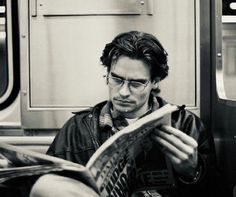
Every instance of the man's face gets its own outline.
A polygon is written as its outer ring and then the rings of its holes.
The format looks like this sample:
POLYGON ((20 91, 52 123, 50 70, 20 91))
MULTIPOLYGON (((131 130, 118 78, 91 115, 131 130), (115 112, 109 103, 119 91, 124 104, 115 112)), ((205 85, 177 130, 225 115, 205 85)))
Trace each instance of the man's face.
POLYGON ((109 93, 110 99, 113 105, 113 110, 127 118, 136 118, 142 115, 147 111, 148 107, 148 101, 150 96, 151 90, 157 86, 157 82, 151 82, 151 76, 150 69, 143 61, 135 59, 130 58, 125 56, 121 56, 116 62, 112 64, 111 69, 108 75, 110 83, 109 84, 109 93), (118 86, 114 85, 116 83, 123 80, 129 80, 122 83, 122 84, 118 86), (142 84, 140 89, 139 84, 142 84))

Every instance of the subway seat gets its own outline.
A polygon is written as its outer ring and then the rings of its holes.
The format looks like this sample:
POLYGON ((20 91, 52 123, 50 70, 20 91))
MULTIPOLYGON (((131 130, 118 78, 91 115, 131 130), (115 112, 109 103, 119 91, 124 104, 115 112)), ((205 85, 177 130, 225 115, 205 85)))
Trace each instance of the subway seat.
POLYGON ((0 142, 9 143, 7 144, 15 145, 19 147, 25 148, 25 149, 34 151, 45 154, 49 146, 52 142, 55 136, 0 136, 0 142))

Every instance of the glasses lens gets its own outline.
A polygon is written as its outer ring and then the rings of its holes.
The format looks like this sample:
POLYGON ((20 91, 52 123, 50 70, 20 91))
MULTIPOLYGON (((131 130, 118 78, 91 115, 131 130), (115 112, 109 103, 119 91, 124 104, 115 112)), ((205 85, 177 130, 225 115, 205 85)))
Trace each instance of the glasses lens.
MULTIPOLYGON (((140 82, 136 81, 131 81, 133 80, 129 81, 128 80, 128 85, 130 89, 130 91, 134 92, 137 93, 135 92, 140 92, 144 90, 147 85, 149 81, 145 83, 140 82)), ((124 80, 116 77, 110 76, 112 77, 108 77, 108 84, 112 87, 113 87, 117 88, 122 86, 124 82, 124 80)))
POLYGON ((129 85, 131 86, 129 86, 131 91, 134 92, 140 92, 144 90, 146 85, 147 84, 140 83, 142 82, 130 81, 129 85))
POLYGON ((119 86, 123 84, 123 80, 115 77, 110 77, 108 78, 108 82, 111 86, 115 86, 113 87, 119 86))

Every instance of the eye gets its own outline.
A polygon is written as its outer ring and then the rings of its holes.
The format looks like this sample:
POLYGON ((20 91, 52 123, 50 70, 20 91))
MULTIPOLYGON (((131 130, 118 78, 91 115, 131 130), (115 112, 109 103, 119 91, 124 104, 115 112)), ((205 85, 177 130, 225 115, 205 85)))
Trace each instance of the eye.
POLYGON ((119 78, 115 77, 111 77, 111 79, 112 79, 114 83, 118 84, 122 84, 123 82, 123 80, 119 78))
POLYGON ((137 88, 138 87, 146 85, 145 84, 141 82, 135 81, 130 81, 130 83, 133 87, 137 88))

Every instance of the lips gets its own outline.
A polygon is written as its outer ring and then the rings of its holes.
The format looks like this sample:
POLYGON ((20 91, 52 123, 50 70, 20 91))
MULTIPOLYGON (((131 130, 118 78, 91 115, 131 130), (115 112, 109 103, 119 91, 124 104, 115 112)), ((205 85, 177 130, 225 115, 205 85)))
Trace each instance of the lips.
POLYGON ((135 102, 128 100, 118 99, 114 99, 114 101, 120 104, 127 105, 132 104, 135 102))

